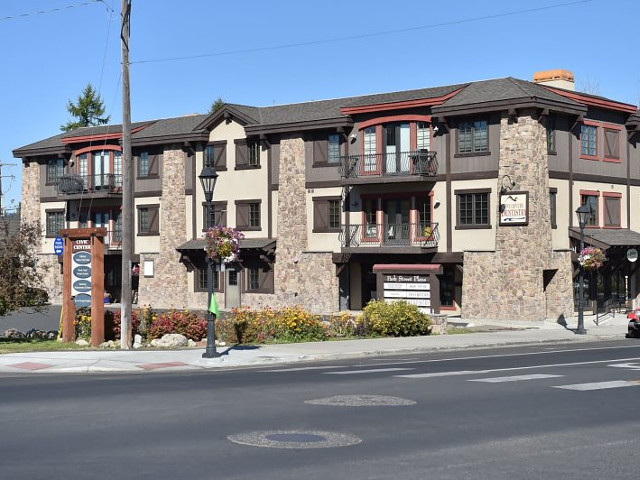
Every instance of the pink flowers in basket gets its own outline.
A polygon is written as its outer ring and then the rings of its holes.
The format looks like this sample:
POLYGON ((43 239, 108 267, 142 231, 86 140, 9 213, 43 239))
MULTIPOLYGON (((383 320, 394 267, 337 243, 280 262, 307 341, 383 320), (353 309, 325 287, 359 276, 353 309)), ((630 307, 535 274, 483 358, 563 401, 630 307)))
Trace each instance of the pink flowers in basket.
POLYGON ((581 250, 579 255, 578 260, 580 264, 585 270, 590 271, 596 270, 603 266, 607 259, 604 253, 600 248, 592 247, 586 247, 581 250))
POLYGON ((241 231, 231 227, 213 226, 205 234, 205 250, 208 258, 224 263, 228 263, 236 260, 239 253, 239 241, 245 237, 241 231))

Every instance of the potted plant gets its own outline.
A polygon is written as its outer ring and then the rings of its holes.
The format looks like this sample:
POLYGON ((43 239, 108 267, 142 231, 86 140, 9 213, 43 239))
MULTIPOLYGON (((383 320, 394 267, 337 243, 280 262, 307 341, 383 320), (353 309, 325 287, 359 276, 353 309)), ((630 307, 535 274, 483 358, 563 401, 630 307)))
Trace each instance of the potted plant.
POLYGON ((239 252, 239 242, 245 235, 239 230, 229 227, 213 226, 205 234, 205 250, 208 258, 218 263, 230 263, 237 259, 239 252))
POLYGON ((607 259, 604 253, 600 248, 592 247, 586 247, 581 250, 578 259, 580 265, 587 271, 594 271, 602 267, 604 263, 607 259))

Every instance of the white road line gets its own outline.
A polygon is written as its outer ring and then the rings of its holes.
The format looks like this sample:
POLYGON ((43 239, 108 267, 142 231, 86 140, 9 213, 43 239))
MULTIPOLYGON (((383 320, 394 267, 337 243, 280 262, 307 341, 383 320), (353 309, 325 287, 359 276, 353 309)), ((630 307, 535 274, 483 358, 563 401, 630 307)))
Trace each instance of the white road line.
POLYGON ((413 368, 385 368, 383 369, 378 369, 358 370, 354 370, 335 372, 323 372, 324 374, 329 375, 345 375, 360 374, 379 373, 397 371, 409 370, 413 370, 413 368))
POLYGON ((623 363, 621 364, 617 364, 607 365, 610 367, 625 368, 635 370, 640 370, 640 364, 628 363, 623 363))
POLYGON ((554 386, 553 388, 572 390, 579 391, 587 391, 616 388, 638 386, 640 385, 640 381, 628 381, 619 380, 615 381, 602 382, 566 385, 554 386))
POLYGON ((271 373, 286 372, 290 372, 310 370, 332 369, 339 368, 344 368, 344 366, 312 366, 308 367, 304 367, 290 368, 282 369, 264 370, 260 371, 263 373, 267 372, 271 373))
MULTIPOLYGON (((559 353, 569 353, 587 351, 593 351, 617 349, 639 349, 640 345, 625 345, 627 346, 607 347, 583 348, 560 350, 530 352, 514 354, 501 354, 477 356, 444 358, 442 359, 421 360, 409 361, 402 359, 394 362, 382 363, 357 364, 361 367, 370 366, 399 365, 405 364, 438 363, 453 361, 482 359, 493 358, 506 358, 545 355, 559 353)), ((610 362, 633 360, 640 360, 640 356, 629 359, 615 359, 610 362)))
POLYGON ((640 358, 633 358, 610 360, 593 361, 581 362, 575 362, 551 364, 534 365, 530 366, 504 368, 496 369, 455 371, 431 373, 422 373, 414 374, 396 375, 394 376, 401 378, 408 378, 412 379, 417 378, 424 378, 441 377, 462 375, 483 374, 498 372, 509 371, 528 370, 542 368, 550 368, 589 365, 607 363, 613 363, 619 361, 640 360, 640 358))
POLYGON ((495 377, 486 378, 478 379, 472 379, 466 380, 472 382, 498 383, 507 382, 515 382, 522 381, 539 379, 552 378, 563 377, 563 375, 547 374, 533 374, 529 375, 519 375, 515 376, 495 377))

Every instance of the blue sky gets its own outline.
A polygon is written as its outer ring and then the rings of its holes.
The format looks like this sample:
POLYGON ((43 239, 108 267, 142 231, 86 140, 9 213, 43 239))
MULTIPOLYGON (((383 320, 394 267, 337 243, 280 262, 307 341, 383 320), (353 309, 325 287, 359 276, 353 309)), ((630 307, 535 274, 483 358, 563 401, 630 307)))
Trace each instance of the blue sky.
MULTIPOLYGON (((640 11, 640 0, 463 0, 341 1, 259 0, 225 1, 197 0, 133 0, 131 32, 131 105, 133 121, 205 112, 218 96, 229 102, 262 106, 434 86, 509 76, 530 80, 535 71, 562 67, 575 73, 577 88, 636 105, 640 98, 640 73, 636 41, 640 11)), ((69 99, 75 100, 89 81, 99 89, 113 123, 121 123, 120 44, 120 0, 0 0, 0 43, 3 47, 0 90, 0 162, 18 164, 3 166, 2 187, 6 202, 21 200, 20 160, 12 157, 12 149, 60 133, 59 127, 70 119, 65 106, 69 99)))

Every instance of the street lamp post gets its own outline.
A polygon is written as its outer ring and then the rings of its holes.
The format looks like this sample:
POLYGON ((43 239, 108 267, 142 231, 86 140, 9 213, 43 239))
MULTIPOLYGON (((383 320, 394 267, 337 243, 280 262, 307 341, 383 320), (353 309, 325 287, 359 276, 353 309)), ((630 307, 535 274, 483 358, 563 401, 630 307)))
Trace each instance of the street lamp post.
MULTIPOLYGON (((584 268, 580 264, 578 294, 578 324, 575 333, 578 334, 585 334, 587 333, 584 327, 583 297, 584 289, 584 268)), ((588 218, 592 213, 589 205, 583 203, 576 211, 580 229, 580 253, 584 248, 584 229, 588 218)))
MULTIPOLYGON (((207 274, 208 292, 207 315, 207 343, 205 351, 202 355, 203 358, 215 358, 220 357, 220 353, 216 352, 215 339, 215 316, 210 310, 213 294, 213 286, 214 264, 213 260, 207 255, 207 274)), ((198 177, 204 192, 207 215, 207 222, 211 222, 212 214, 212 208, 213 192, 217 181, 218 175, 214 168, 206 164, 198 177)))

